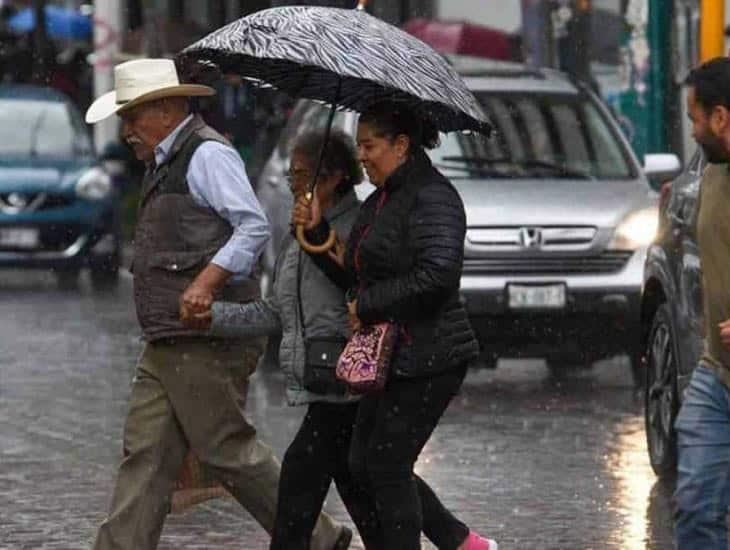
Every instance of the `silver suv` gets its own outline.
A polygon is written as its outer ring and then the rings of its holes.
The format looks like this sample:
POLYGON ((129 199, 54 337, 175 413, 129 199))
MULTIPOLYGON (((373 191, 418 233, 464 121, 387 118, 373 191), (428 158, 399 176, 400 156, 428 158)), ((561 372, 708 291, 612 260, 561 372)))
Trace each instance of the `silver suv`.
MULTIPOLYGON (((498 357, 545 357, 551 370, 590 364, 597 359, 626 353, 639 373, 639 307, 645 251, 655 235, 657 224, 657 195, 608 110, 590 90, 560 72, 530 69, 522 65, 451 58, 495 126, 497 135, 490 139, 460 133, 442 134, 441 145, 430 153, 433 163, 455 184, 465 204, 468 224, 461 291, 483 350, 485 365, 494 366, 498 357)), ((291 201, 285 177, 292 142, 303 132, 325 127, 328 109, 303 100, 297 106, 259 180, 258 195, 274 226, 274 236, 265 255, 265 270, 271 273, 279 242, 288 229, 291 201)), ((680 166, 675 155, 647 156, 647 173, 666 179, 680 166)), ((336 124, 354 137, 357 115, 343 112, 336 117, 336 124)), ((357 193, 365 197, 373 188, 363 183, 357 193)))

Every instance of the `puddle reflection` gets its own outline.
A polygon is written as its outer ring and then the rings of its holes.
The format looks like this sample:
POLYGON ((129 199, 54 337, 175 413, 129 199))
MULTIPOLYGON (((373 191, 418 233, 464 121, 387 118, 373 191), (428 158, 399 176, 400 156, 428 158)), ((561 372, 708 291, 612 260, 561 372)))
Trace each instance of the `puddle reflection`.
POLYGON ((643 417, 630 417, 620 424, 613 444, 606 459, 607 470, 616 482, 615 500, 610 505, 621 516, 620 527, 616 535, 618 547, 627 550, 651 548, 662 549, 673 547, 672 532, 671 499, 672 489, 671 484, 659 481, 653 472, 649 462, 643 421, 643 417))

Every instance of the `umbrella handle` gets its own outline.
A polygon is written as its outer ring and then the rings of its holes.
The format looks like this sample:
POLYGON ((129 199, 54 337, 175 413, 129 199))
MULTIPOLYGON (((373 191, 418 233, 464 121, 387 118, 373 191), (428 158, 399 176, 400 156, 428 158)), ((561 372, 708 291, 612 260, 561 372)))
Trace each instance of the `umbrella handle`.
POLYGON ((366 9, 368 2, 368 0, 359 0, 357 5, 356 10, 360 11, 364 11, 366 9))
MULTIPOLYGON (((330 228, 330 232, 325 242, 320 245, 313 245, 306 240, 304 225, 300 224, 296 226, 295 233, 297 240, 302 248, 307 252, 313 254, 322 254, 327 252, 334 247, 337 239, 336 232, 330 228)), ((307 201, 311 203, 314 194, 310 191, 305 196, 307 201)))
POLYGON ((304 225, 296 225, 296 238, 300 245, 306 252, 314 254, 322 254, 332 249, 336 242, 337 236, 334 230, 331 229, 327 239, 322 245, 313 245, 306 240, 304 225))

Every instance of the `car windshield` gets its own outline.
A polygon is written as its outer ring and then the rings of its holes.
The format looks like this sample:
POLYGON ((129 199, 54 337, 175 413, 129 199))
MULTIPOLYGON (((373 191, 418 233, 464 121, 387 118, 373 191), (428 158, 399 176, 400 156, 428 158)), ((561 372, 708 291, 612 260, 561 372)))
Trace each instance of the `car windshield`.
POLYGON ((441 135, 441 145, 430 153, 433 162, 450 178, 494 177, 513 178, 563 178, 593 180, 602 179, 623 179, 634 177, 624 148, 599 109, 584 95, 521 93, 475 93, 496 130, 491 140, 479 135, 454 132, 441 135))
POLYGON ((35 157, 72 158, 78 156, 86 156, 90 154, 91 148, 88 137, 68 106, 61 102, 14 98, 12 99, 0 99, 0 158, 35 157))

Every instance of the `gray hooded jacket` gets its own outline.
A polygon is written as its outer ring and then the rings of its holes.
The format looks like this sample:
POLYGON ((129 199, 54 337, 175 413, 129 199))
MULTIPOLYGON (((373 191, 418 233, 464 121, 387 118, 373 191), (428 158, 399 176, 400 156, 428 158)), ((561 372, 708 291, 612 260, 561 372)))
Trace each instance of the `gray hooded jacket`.
MULTIPOLYGON (((213 335, 228 337, 248 337, 281 333, 281 342, 279 350, 279 363, 286 376, 287 384, 287 399, 290 405, 302 405, 317 401, 336 402, 352 401, 355 397, 351 396, 314 394, 305 390, 302 384, 305 358, 304 333, 307 337, 338 336, 348 338, 350 334, 344 293, 321 271, 301 248, 294 237, 290 234, 285 237, 276 264, 272 291, 267 298, 249 303, 215 302, 212 308, 213 315, 211 329, 213 335), (305 331, 301 331, 300 322, 297 277, 301 269, 300 292, 305 331)), ((360 203, 352 189, 333 207, 323 214, 341 240, 345 241, 358 214, 360 203)))

